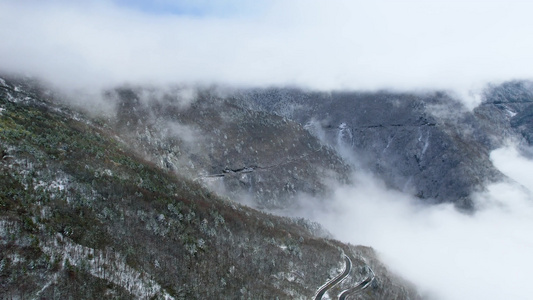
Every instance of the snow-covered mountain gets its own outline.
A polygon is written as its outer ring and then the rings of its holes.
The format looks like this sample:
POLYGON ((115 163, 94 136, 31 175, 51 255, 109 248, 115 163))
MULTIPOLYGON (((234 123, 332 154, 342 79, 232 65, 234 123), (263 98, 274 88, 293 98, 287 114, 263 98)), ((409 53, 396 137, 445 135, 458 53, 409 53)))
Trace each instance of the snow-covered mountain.
POLYGON ((215 88, 198 91, 197 97, 185 107, 171 103, 179 103, 179 92, 156 93, 141 87, 117 92, 119 104, 117 114, 121 127, 134 144, 148 156, 158 152, 154 159, 162 168, 179 169, 216 190, 234 197, 246 198, 258 207, 275 208, 291 206, 293 198, 299 193, 317 195, 328 190, 328 181, 348 183, 350 173, 360 170, 370 172, 385 182, 389 187, 415 196, 425 203, 453 203, 461 209, 472 210, 474 205, 471 198, 472 193, 482 191, 489 184, 505 178, 492 164, 490 152, 511 140, 523 145, 526 152, 531 133, 529 107, 532 103, 530 83, 525 82, 512 82, 487 88, 483 103, 471 112, 461 102, 442 92, 416 94, 383 92, 370 93, 346 92, 317 92, 284 88, 236 90, 221 92, 215 88), (141 123, 129 120, 143 115, 141 123))
POLYGON ((353 174, 369 173, 385 183, 388 188, 415 197, 422 206, 450 203, 469 214, 477 210, 472 194, 506 178, 492 163, 490 152, 513 139, 527 155, 532 142, 533 90, 531 83, 515 81, 487 88, 481 105, 471 111, 444 92, 408 93, 378 92, 318 92, 289 88, 249 89, 138 86, 123 86, 104 91, 101 96, 107 108, 104 114, 96 114, 91 100, 62 95, 59 91, 28 78, 3 76, 0 82, 1 190, 0 239, 0 293, 8 298, 200 298, 299 299, 310 298, 345 268, 345 254, 354 262, 348 277, 326 292, 333 297, 375 275, 365 290, 364 299, 417 299, 421 297, 411 284, 388 271, 371 248, 338 242, 318 224, 308 220, 275 216, 273 211, 286 216, 304 209, 331 209, 334 187, 356 185, 353 174), (320 199, 318 206, 305 202, 306 198, 320 199))
POLYGON ((135 103, 135 95, 118 97, 116 115, 98 117, 64 104, 65 99, 34 80, 3 77, 0 81, 0 290, 1 298, 26 299, 72 298, 77 299, 241 299, 309 299, 332 278, 346 270, 345 258, 349 257, 352 265, 342 282, 325 290, 332 296, 359 284, 374 274, 365 290, 366 296, 376 299, 419 299, 414 286, 389 272, 370 248, 342 243, 335 240, 317 224, 304 219, 280 217, 247 207, 202 186, 204 179, 212 174, 229 186, 237 185, 231 195, 247 189, 258 203, 284 205, 297 189, 318 193, 327 190, 318 178, 322 172, 344 175, 346 169, 341 160, 293 122, 261 113, 227 109, 220 113, 215 106, 208 110, 192 108, 184 119, 179 110, 174 111, 172 100, 156 115, 151 102, 135 103), (271 193, 284 178, 289 178, 293 175, 294 186, 281 192, 271 193), (246 160, 269 152, 265 145, 275 149, 282 145, 285 157, 273 155, 246 160), (251 186, 240 174, 265 177, 263 183, 251 186), (263 131, 257 143, 250 144, 250 130, 263 131), (316 171, 315 164, 326 163, 329 169, 316 171), (265 203, 266 195, 276 194, 277 200, 265 203), (308 152, 301 153, 290 150, 297 145, 308 152), (280 172, 281 180, 270 174, 270 170, 280 172), (295 161, 282 162, 287 157, 295 161), (287 142, 277 141, 286 136, 287 142), (227 143, 224 149, 218 143, 227 143), (279 166, 268 165, 278 161, 279 166))

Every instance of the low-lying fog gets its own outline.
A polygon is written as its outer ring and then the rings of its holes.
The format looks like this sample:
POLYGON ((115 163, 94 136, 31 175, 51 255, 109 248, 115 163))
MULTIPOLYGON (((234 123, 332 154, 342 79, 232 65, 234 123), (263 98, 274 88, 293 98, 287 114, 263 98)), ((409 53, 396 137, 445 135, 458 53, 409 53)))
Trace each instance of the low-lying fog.
POLYGON ((529 283, 533 266, 533 206, 531 190, 533 186, 533 162, 520 155, 513 146, 492 151, 491 158, 496 166, 514 181, 490 185, 487 191, 474 195, 478 210, 471 215, 458 212, 450 205, 427 206, 418 204, 407 195, 387 189, 380 181, 367 174, 358 173, 355 177, 356 185, 337 188, 333 199, 329 200, 327 209, 316 209, 319 204, 301 212, 302 216, 308 217, 321 223, 341 241, 373 246, 391 269, 418 285, 422 293, 430 299, 530 299, 533 294, 533 285, 529 283))

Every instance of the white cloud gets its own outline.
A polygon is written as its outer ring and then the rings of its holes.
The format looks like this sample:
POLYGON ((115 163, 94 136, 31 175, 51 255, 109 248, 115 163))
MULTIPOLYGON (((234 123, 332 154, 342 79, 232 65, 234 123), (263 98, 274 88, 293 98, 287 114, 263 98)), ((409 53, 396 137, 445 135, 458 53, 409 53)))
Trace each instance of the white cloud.
POLYGON ((527 77, 532 79, 533 41, 528 38, 533 21, 529 16, 533 3, 526 1, 389 1, 385 0, 371 1, 257 1, 258 9, 243 1, 229 1, 219 9, 220 15, 208 10, 206 3, 197 5, 210 13, 200 16, 188 15, 156 14, 116 5, 108 1, 83 2, 79 1, 15 1, 5 0, 0 2, 0 64, 4 69, 21 71, 46 77, 59 85, 108 85, 126 81, 159 83, 180 82, 217 82, 238 85, 278 85, 293 84, 322 89, 340 88, 361 89, 416 89, 437 88, 467 90, 481 82, 527 77), (226 12, 229 7, 247 6, 235 16, 226 12))
MULTIPOLYGON (((354 186, 338 188, 331 202, 314 203, 322 208, 307 206, 308 210, 298 212, 323 224, 339 239, 357 244, 370 245, 376 249, 390 268, 418 285, 424 294, 432 299, 529 299, 533 293, 533 286, 528 283, 533 265, 533 236, 530 231, 533 226, 532 167, 533 162, 519 155, 512 146, 492 152, 491 156, 495 165, 508 176, 522 185, 511 182, 498 183, 489 186, 487 191, 475 196, 479 209, 475 214, 469 215, 458 212, 450 205, 427 206, 419 204, 408 196, 396 191, 387 190, 384 185, 371 176, 359 173, 354 186), (327 210, 321 207, 327 203, 327 210)), ((308 206, 311 199, 303 199, 308 206)))
POLYGON ((518 183, 528 188, 533 191, 533 161, 525 159, 517 150, 517 147, 513 145, 510 145, 491 152, 491 158, 501 171, 508 176, 514 180, 518 183))
POLYGON ((172 137, 176 137, 180 139, 190 147, 195 149, 196 143, 202 140, 202 135, 200 130, 196 129, 192 126, 182 124, 178 122, 168 122, 167 126, 168 130, 167 134, 172 137))

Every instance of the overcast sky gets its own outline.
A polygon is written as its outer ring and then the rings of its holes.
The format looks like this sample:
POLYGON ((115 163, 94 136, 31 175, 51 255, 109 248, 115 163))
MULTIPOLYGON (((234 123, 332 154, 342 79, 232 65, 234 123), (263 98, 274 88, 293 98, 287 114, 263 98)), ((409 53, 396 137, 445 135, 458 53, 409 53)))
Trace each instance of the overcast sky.
POLYGON ((519 78, 533 78, 533 18, 529 15, 533 10, 533 1, 484 1, 462 0, 389 1, 385 0, 361 1, 274 0, 180 1, 161 0, 151 1, 82 1, 0 0, 0 69, 42 76, 58 84, 67 86, 110 85, 126 82, 144 82, 159 83, 178 82, 223 83, 235 85, 297 85, 318 89, 346 88, 351 89, 409 89, 432 88, 466 90, 480 87, 482 83, 519 78))

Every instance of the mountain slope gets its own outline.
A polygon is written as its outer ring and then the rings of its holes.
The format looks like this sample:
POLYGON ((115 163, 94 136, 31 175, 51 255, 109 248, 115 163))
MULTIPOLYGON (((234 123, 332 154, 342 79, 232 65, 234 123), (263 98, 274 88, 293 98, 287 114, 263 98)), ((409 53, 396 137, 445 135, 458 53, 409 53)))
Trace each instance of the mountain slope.
POLYGON ((188 99, 183 99, 184 88, 164 90, 146 87, 126 87, 111 91, 106 95, 110 102, 116 104, 116 112, 110 123, 135 150, 161 167, 202 182, 214 190, 236 199, 247 199, 250 204, 267 208, 284 208, 294 205, 293 198, 302 192, 314 195, 326 195, 328 180, 346 182, 351 169, 332 148, 323 145, 299 124, 270 113, 245 109, 224 99, 214 89, 198 89, 196 94, 188 99))
POLYGON ((115 103, 116 109, 112 125, 138 152, 160 166, 201 182, 212 190, 261 208, 282 209, 293 206, 300 193, 327 198, 329 182, 349 183, 349 173, 363 169, 375 175, 390 187, 413 195, 428 203, 452 202, 461 209, 474 210, 471 194, 482 190, 489 184, 505 178, 492 164, 489 153, 510 139, 521 140, 531 144, 531 85, 526 82, 509 82, 486 90, 483 103, 472 111, 467 110, 461 103, 445 93, 339 92, 322 93, 288 88, 220 90, 216 88, 203 88, 194 90, 195 94, 183 98, 184 88, 167 89, 143 87, 128 87, 114 90, 107 94, 111 103, 115 103))
POLYGON ((230 96, 236 103, 253 110, 269 111, 300 123, 322 140, 324 144, 334 148, 351 164, 370 171, 386 182, 388 186, 414 195, 427 202, 453 202, 459 207, 469 209, 473 208, 470 196, 472 192, 482 189, 487 183, 499 180, 503 177, 493 166, 489 158, 490 148, 481 141, 486 137, 482 131, 477 131, 478 135, 473 135, 468 128, 479 126, 479 120, 469 112, 457 101, 443 93, 424 93, 418 94, 383 92, 368 93, 358 92, 336 92, 324 93, 292 89, 254 89, 256 90, 239 91, 230 96))
POLYGON ((474 110, 475 115, 480 121, 480 126, 479 131, 484 132, 487 137, 484 142, 489 148, 494 149, 502 146, 507 140, 512 139, 526 146, 533 146, 533 83, 528 81, 511 81, 498 85, 489 86, 486 90, 483 103, 474 110))
MULTIPOLYGON (((317 226, 305 221, 278 217, 260 212, 221 198, 192 181, 174 173, 166 172, 153 163, 134 154, 106 121, 92 119, 55 102, 54 94, 31 81, 1 79, 0 84, 0 151, 2 155, 0 179, 0 293, 6 298, 70 298, 81 299, 110 298, 131 299, 164 298, 168 299, 215 298, 291 299, 310 298, 323 283, 342 266, 342 253, 349 255, 360 271, 367 264, 373 268, 377 278, 367 296, 373 299, 418 299, 416 292, 406 283, 390 274, 376 259, 372 251, 363 247, 356 247, 316 236, 317 226)), ((350 280, 343 283, 346 288, 364 275, 353 271, 350 280)))

